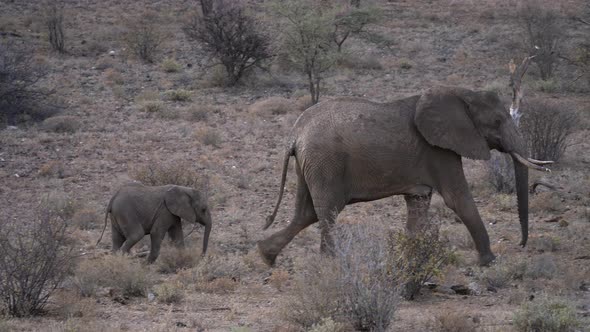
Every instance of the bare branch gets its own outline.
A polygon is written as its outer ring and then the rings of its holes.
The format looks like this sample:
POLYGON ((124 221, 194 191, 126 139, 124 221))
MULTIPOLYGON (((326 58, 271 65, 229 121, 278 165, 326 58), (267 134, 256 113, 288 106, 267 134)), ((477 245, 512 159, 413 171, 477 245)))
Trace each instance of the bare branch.
POLYGON ((536 55, 525 57, 520 65, 516 66, 513 59, 511 61, 509 65, 510 75, 511 73, 509 86, 512 88, 513 93, 512 102, 510 108, 510 113, 515 122, 518 126, 520 118, 523 114, 519 113, 520 105, 523 96, 522 83, 522 79, 526 72, 531 61, 536 55))

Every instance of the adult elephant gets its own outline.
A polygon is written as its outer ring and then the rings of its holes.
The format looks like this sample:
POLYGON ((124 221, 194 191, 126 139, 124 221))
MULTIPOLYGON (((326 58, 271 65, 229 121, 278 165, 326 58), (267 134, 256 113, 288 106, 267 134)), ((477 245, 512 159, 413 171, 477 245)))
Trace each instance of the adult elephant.
MULTIPOLYGON (((148 233, 151 237, 151 248, 148 258, 148 263, 154 262, 159 254, 161 243, 167 233, 177 247, 184 247, 184 237, 182 228, 181 219, 190 222, 200 223, 205 227, 202 254, 206 252, 212 224, 211 216, 206 199, 200 192, 192 188, 174 185, 156 186, 147 186, 137 183, 125 185, 111 198, 106 211, 103 233, 106 227, 108 215, 111 214, 112 244, 113 253, 120 250, 126 253, 148 233)), ((102 238, 102 233, 98 243, 102 238)))
POLYGON ((528 235, 528 167, 545 171, 540 165, 546 163, 528 158, 525 144, 509 113, 495 93, 452 87, 436 87, 422 94, 388 103, 377 103, 358 98, 340 98, 319 103, 306 110, 295 123, 284 159, 279 197, 273 213, 267 220, 264 229, 268 228, 274 220, 281 201, 290 157, 295 156, 298 179, 294 218, 287 227, 258 242, 259 251, 266 262, 273 265, 277 255, 300 231, 319 220, 321 229, 321 250, 326 251, 331 245, 330 229, 340 211, 348 204, 375 200, 394 195, 405 195, 408 212, 406 228, 412 235, 418 231, 427 214, 433 189, 441 194, 446 205, 454 211, 469 230, 479 255, 479 264, 486 265, 494 260, 487 232, 472 198, 462 167, 462 157, 484 160, 489 159, 491 148, 510 154, 514 161, 519 216, 522 234, 521 246, 526 244, 528 235))

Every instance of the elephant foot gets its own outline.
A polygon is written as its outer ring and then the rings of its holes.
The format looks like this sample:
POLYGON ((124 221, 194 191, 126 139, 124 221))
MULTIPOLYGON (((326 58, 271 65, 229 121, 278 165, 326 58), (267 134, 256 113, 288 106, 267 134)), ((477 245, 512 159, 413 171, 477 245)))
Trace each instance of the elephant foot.
POLYGON ((272 267, 275 265, 275 261, 278 254, 270 253, 265 251, 261 242, 258 242, 257 247, 258 247, 258 251, 260 255, 263 260, 268 266, 272 267))
POLYGON ((484 254, 480 254, 479 257, 479 265, 482 266, 488 266, 493 262, 494 262, 496 258, 494 254, 490 252, 491 253, 484 254))

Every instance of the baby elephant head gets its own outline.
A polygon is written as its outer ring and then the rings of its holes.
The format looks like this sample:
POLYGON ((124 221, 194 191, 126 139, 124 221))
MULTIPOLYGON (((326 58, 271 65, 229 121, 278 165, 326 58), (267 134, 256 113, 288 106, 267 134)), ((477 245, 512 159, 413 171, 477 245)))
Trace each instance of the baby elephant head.
POLYGON ((203 240, 203 249, 202 253, 205 254, 207 249, 209 237, 212 225, 211 215, 208 207, 206 197, 196 190, 192 188, 177 186, 172 186, 165 192, 164 202, 170 213, 179 217, 189 222, 196 222, 206 227, 205 230, 203 240))

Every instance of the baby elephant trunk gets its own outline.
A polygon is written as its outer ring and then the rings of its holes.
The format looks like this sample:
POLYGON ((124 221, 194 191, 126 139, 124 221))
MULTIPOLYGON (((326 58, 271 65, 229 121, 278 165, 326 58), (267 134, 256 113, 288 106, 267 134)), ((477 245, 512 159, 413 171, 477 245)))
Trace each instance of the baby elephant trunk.
POLYGON ((205 227, 205 229, 203 239, 203 248, 202 252, 203 256, 207 251, 209 238, 212 226, 212 221, 210 215, 208 215, 206 219, 202 221, 202 223, 205 227))

